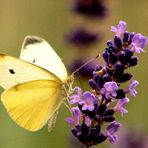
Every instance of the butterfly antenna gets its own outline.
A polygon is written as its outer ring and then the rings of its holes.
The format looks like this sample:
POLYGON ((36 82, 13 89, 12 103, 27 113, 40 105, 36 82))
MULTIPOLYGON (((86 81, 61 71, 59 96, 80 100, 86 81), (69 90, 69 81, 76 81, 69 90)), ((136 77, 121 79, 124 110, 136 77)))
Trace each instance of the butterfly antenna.
POLYGON ((89 60, 77 69, 71 74, 74 75, 76 73, 85 66, 87 65, 98 58, 100 56, 99 53, 96 57, 89 60))

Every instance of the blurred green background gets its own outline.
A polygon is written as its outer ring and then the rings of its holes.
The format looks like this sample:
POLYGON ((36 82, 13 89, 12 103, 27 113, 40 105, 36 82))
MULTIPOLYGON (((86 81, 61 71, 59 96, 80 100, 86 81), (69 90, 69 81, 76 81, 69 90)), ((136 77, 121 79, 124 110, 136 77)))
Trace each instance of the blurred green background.
MULTIPOLYGON (((46 39, 54 48, 57 53, 63 58, 66 65, 75 58, 76 54, 71 54, 74 53, 73 48, 67 45, 64 40, 64 35, 66 34, 73 24, 73 16, 70 12, 70 5, 71 1, 67 0, 55 1, 57 0, 12 0, 14 1, 6 0, 0 0, 0 52, 8 54, 14 56, 18 56, 20 51, 21 45, 23 40, 26 35, 37 35, 42 37, 46 39)), ((17 126, 8 116, 2 104, 0 104, 0 148, 66 148, 70 148, 69 141, 69 126, 64 122, 65 117, 69 115, 64 105, 61 107, 57 122, 55 127, 50 134, 47 131, 47 125, 41 130, 37 132, 32 133, 24 130, 17 126)), ((140 0, 108 0, 107 2, 110 10, 109 15, 106 19, 102 21, 98 21, 98 25, 105 33, 104 40, 99 44, 92 51, 92 55, 102 52, 105 47, 105 40, 112 39, 113 35, 109 30, 111 25, 118 25, 119 20, 123 20, 127 22, 129 31, 136 31, 148 36, 148 0, 140 0)), ((147 115, 148 111, 148 82, 147 84, 148 76, 148 57, 147 52, 139 56, 140 61, 139 65, 130 71, 134 73, 134 78, 138 80, 141 84, 138 87, 138 92, 137 99, 131 98, 130 95, 131 100, 127 107, 130 112, 121 118, 119 116, 118 120, 125 126, 134 128, 139 129, 143 131, 148 132, 148 119, 147 115)), ((97 146, 100 147, 110 147, 105 144, 97 146)))

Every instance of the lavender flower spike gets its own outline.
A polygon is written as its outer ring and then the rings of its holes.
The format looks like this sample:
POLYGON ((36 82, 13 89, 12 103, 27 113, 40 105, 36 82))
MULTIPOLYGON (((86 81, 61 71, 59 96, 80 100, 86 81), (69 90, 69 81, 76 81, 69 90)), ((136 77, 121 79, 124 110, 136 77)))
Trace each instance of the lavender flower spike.
POLYGON ((115 107, 112 109, 115 111, 119 111, 121 113, 122 117, 124 113, 128 113, 128 111, 129 110, 125 109, 126 104, 130 101, 129 100, 126 96, 126 98, 120 99, 117 103, 115 107))
POLYGON ((111 31, 116 33, 117 36, 121 37, 124 33, 125 32, 127 27, 127 23, 123 21, 119 21, 119 25, 118 23, 117 27, 113 26, 111 26, 111 31))
POLYGON ((101 94, 104 94, 107 99, 111 97, 112 95, 112 97, 116 97, 117 95, 116 90, 118 90, 118 86, 116 82, 112 81, 113 82, 106 82, 104 85, 104 86, 100 91, 101 94))
POLYGON ((93 94, 88 91, 84 92, 83 96, 83 100, 79 101, 79 104, 82 105, 82 110, 86 110, 93 111, 95 107, 95 105, 97 101, 94 94, 93 94))
POLYGON ((137 92, 135 88, 138 84, 139 86, 139 82, 136 80, 132 80, 131 82, 125 91, 126 92, 130 92, 130 94, 134 97, 136 97, 137 93, 137 92))
POLYGON ((121 124, 115 121, 114 121, 111 123, 110 124, 107 128, 106 134, 110 142, 110 143, 114 143, 114 142, 118 141, 118 136, 114 134, 119 130, 119 129, 121 126, 121 124))
POLYGON ((68 117, 65 119, 67 123, 68 122, 70 124, 79 125, 80 123, 81 117, 81 113, 78 107, 74 107, 70 110, 72 110, 72 117, 68 117))
POLYGON ((136 33, 132 39, 132 44, 131 42, 132 47, 131 50, 137 53, 139 53, 144 52, 143 48, 147 45, 148 41, 148 39, 144 36, 139 33, 137 33, 137 35, 136 33))
POLYGON ((78 103, 81 99, 82 97, 82 92, 81 88, 77 87, 74 88, 74 89, 76 93, 77 94, 75 94, 71 96, 70 95, 70 99, 69 103, 72 104, 78 103))
POLYGON ((148 39, 144 36, 139 33, 125 31, 127 26, 126 22, 120 21, 117 27, 112 26, 110 30, 116 33, 113 41, 107 41, 107 45, 102 55, 105 61, 105 64, 100 64, 94 67, 94 71, 92 72, 92 76, 89 81, 89 84, 92 90, 83 92, 79 87, 75 87, 75 94, 70 95, 70 104, 74 104, 72 110, 72 117, 65 119, 69 124, 73 124, 74 126, 71 131, 74 136, 82 143, 87 147, 90 147, 102 143, 108 139, 110 143, 114 143, 114 142, 118 141, 118 137, 116 133, 122 125, 116 121, 116 116, 115 116, 118 112, 122 117, 126 113, 128 113, 126 106, 130 99, 126 97, 128 93, 135 97, 137 93, 136 86, 140 83, 136 80, 131 80, 133 74, 126 72, 128 68, 136 66, 138 62, 138 57, 134 55, 137 51, 137 53, 143 52, 143 48, 147 45, 148 39), (122 84, 128 81, 130 82, 127 87, 122 86, 122 84), (107 127, 104 132, 104 126, 107 127))

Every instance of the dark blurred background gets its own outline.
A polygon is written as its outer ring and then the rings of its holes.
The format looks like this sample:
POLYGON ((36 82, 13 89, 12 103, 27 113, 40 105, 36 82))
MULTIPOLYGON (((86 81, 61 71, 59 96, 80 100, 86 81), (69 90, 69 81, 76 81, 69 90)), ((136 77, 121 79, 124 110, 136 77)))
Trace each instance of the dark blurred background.
MULTIPOLYGON (((80 58, 80 53, 85 53, 84 49, 79 53, 75 46, 69 45, 65 39, 65 35, 68 33, 72 26, 75 26, 75 21, 76 19, 80 20, 81 18, 75 16, 71 11, 72 0, 64 0, 60 1, 50 0, 17 0, 13 1, 5 0, 0 0, 0 52, 18 57, 20 52, 22 41, 26 35, 36 35, 45 38, 52 46, 64 61, 65 64, 68 68, 71 62, 78 57, 80 58)), ((66 122, 64 120, 66 116, 70 116, 64 105, 61 107, 57 122, 55 127, 51 133, 48 133, 47 126, 37 132, 31 133, 17 126, 9 117, 1 103, 0 106, 0 147, 3 148, 64 148, 72 148, 69 137, 70 129, 66 122)), ((103 31, 103 36, 101 40, 89 49, 89 53, 88 58, 94 56, 102 52, 105 47, 106 40, 112 39, 114 34, 110 32, 110 26, 118 24, 119 20, 127 21, 128 25, 128 30, 142 33, 143 35, 148 36, 148 1, 146 0, 110 0, 106 0, 105 3, 108 9, 107 16, 104 20, 98 18, 90 22, 99 30, 103 31)), ((147 135, 148 131, 148 119, 147 115, 148 111, 148 81, 148 57, 147 52, 138 56, 140 62, 138 66, 130 69, 134 74, 134 79, 137 79, 140 83, 137 89, 139 93, 135 99, 129 96, 131 100, 127 107, 130 112, 122 117, 117 117, 119 122, 127 129, 137 130, 143 135, 147 135)), ((106 143, 98 146, 99 147, 111 147, 107 141, 106 143)), ((87 25, 87 21, 82 25, 87 25)), ((67 71, 71 71, 69 67, 67 71)))

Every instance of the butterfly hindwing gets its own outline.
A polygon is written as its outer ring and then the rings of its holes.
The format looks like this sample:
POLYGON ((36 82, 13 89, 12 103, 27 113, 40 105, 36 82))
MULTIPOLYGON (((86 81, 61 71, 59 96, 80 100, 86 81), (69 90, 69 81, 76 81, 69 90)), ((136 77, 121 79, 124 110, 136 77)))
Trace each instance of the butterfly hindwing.
POLYGON ((61 84, 55 81, 51 80, 36 80, 34 81, 27 82, 25 83, 19 84, 3 92, 2 97, 2 101, 8 113, 15 122, 22 127, 30 131, 34 131, 38 130, 44 126, 47 122, 49 120, 53 118, 54 119, 53 114, 54 116, 56 112, 59 107, 63 101, 62 90, 61 84))

